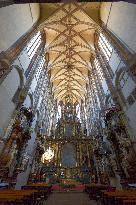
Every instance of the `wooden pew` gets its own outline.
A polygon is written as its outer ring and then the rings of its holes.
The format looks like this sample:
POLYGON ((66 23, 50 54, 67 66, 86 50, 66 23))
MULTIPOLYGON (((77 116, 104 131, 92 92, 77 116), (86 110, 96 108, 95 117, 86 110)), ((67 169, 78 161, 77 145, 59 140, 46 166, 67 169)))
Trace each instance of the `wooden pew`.
POLYGON ((114 192, 103 192, 103 204, 108 205, 113 205, 111 204, 118 205, 124 205, 125 201, 124 203, 124 200, 132 200, 132 198, 135 202, 136 198, 136 190, 118 190, 114 192))
POLYGON ((101 197, 102 193, 101 192, 102 190, 106 190, 110 187, 109 186, 101 184, 88 184, 90 185, 86 185, 85 188, 85 192, 89 193, 88 194, 90 199, 95 199, 96 200, 101 197))
POLYGON ((51 192, 52 190, 52 185, 41 183, 37 183, 33 184, 29 184, 22 187, 23 190, 29 190, 27 189, 31 190, 32 189, 33 190, 37 190, 41 195, 42 193, 42 197, 46 200, 51 192))
POLYGON ((132 202, 132 205, 136 204, 136 190, 116 190, 116 188, 114 187, 110 187, 105 185, 99 184, 89 184, 85 186, 85 190, 89 195, 90 199, 95 199, 95 200, 99 199, 103 199, 102 200, 103 205, 124 205, 128 204, 130 205, 132 202))
POLYGON ((37 196, 35 194, 39 191, 33 190, 26 190, 28 191, 24 190, 1 190, 0 193, 0 205, 2 204, 3 205, 11 204, 10 205, 14 204, 12 205, 20 204, 25 205, 23 204, 28 205, 26 204, 32 205, 36 204, 37 200, 37 196))

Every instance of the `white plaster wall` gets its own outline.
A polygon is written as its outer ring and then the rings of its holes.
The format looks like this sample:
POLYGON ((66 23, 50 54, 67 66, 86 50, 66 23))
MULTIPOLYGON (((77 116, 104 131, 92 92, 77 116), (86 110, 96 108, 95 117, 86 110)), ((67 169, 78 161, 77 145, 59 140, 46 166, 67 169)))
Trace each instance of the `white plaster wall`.
MULTIPOLYGON (((26 150, 25 150, 29 157, 29 160, 27 168, 24 172, 19 173, 17 177, 17 182, 15 188, 17 189, 21 189, 22 186, 26 185, 28 180, 31 169, 31 166, 33 158, 35 152, 36 142, 36 135, 35 131, 33 131, 32 135, 30 140, 28 142, 28 146, 27 144, 26 150)), ((34 130, 35 126, 37 119, 37 117, 35 117, 35 118, 32 125, 33 130, 34 130)))
POLYGON ((24 74, 27 69, 30 63, 30 59, 27 53, 27 51, 25 48, 20 54, 18 57, 18 59, 24 71, 24 74))
POLYGON ((27 95, 27 96, 23 104, 24 104, 24 106, 28 108, 31 107, 31 100, 29 95, 27 95))
POLYGON ((30 5, 32 14, 33 22, 34 24, 37 20, 38 18, 39 20, 40 10, 39 3, 31 3, 30 5))
POLYGON ((8 125, 10 121, 11 116, 15 108, 15 106, 13 102, 11 102, 11 101, 8 90, 2 85, 0 87, 0 138, 2 138, 2 137, 5 132, 8 125))
POLYGON ((115 50, 113 50, 109 63, 110 67, 111 66, 113 73, 115 73, 119 65, 121 60, 119 56, 118 55, 115 50))
POLYGON ((17 71, 14 67, 4 81, 3 84, 6 89, 7 90, 10 97, 10 99, 12 99, 16 91, 20 85, 20 79, 18 71, 17 71))
MULTIPOLYGON (((134 136, 136 137, 136 101, 133 105, 129 105, 127 110, 126 107, 124 110, 126 114, 127 118, 128 116, 128 121, 129 125, 131 128, 134 136)), ((122 92, 125 98, 127 99, 127 97, 131 94, 132 90, 136 87, 136 85, 133 80, 129 77, 126 82, 126 83, 122 89, 122 92)))
POLYGON ((135 137, 136 139, 136 101, 134 104, 130 106, 128 110, 127 109, 126 114, 129 120, 129 125, 130 125, 132 130, 135 137))
POLYGON ((10 121, 10 120, 15 108, 15 104, 12 101, 12 99, 17 89, 20 85, 20 78, 18 73, 16 69, 12 69, 12 70, 4 81, 0 86, 0 137, 2 137, 5 132, 6 129, 10 121))
POLYGON ((136 51, 136 4, 129 3, 120 1, 121 2, 114 2, 112 3, 111 12, 109 8, 110 6, 110 2, 106 3, 102 3, 100 17, 101 15, 101 20, 105 23, 107 23, 107 27, 132 51, 136 51))
MULTIPOLYGON (((111 2, 106 2, 102 3, 100 15, 102 21, 106 24, 108 29, 111 30, 116 37, 127 47, 128 47, 131 52, 135 52, 136 50, 136 4, 129 3, 120 1, 121 2, 115 2, 109 3, 111 2)), ((134 134, 136 137, 136 117, 135 119, 136 113, 136 103, 135 103, 129 107, 126 111, 126 114, 129 120, 130 127, 131 127, 134 134)), ((125 64, 121 61, 117 54, 113 51, 111 58, 109 63, 114 73, 118 70, 123 67, 125 67, 125 64)), ((129 78, 126 83, 122 90, 123 94, 126 99, 135 87, 135 85, 133 81, 129 78)), ((114 85, 115 83, 115 76, 114 78, 114 85)))
POLYGON ((122 89, 123 94, 126 99, 129 95, 130 95, 132 91, 136 86, 136 85, 132 79, 133 78, 129 77, 128 78, 123 88, 122 89))
POLYGON ((102 85, 105 95, 107 92, 108 88, 105 78, 102 83, 102 85))
POLYGON ((37 85, 36 75, 33 80, 30 88, 31 92, 34 92, 37 85))
POLYGON ((27 32, 38 19, 39 17, 39 4, 35 3, 37 4, 15 4, 5 7, 0 8, 0 52, 3 51, 7 50, 10 46, 18 40, 21 36, 27 32))

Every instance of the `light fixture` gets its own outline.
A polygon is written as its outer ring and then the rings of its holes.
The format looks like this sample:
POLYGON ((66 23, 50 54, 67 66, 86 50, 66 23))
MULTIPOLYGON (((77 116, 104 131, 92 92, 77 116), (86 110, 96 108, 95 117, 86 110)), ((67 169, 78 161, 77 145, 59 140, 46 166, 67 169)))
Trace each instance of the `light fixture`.
POLYGON ((42 156, 41 160, 44 164, 46 161, 49 161, 49 163, 54 156, 54 150, 53 150, 49 147, 42 156))

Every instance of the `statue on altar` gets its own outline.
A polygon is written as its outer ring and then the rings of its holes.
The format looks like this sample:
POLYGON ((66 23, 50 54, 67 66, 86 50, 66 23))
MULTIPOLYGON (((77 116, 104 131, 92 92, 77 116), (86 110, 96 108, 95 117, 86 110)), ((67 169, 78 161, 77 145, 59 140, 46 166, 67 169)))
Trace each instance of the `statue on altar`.
POLYGON ((16 141, 18 137, 19 133, 19 130, 16 128, 14 128, 9 139, 6 144, 4 149, 1 155, 0 160, 1 166, 6 167, 10 167, 11 164, 17 152, 17 145, 16 141))

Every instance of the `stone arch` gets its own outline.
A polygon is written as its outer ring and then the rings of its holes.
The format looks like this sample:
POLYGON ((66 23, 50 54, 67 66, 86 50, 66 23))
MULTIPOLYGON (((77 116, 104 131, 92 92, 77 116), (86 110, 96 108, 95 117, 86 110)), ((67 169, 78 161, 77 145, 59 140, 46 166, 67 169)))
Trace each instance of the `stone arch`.
POLYGON ((20 85, 19 83, 18 87, 13 96, 12 100, 16 105, 18 102, 19 96, 24 86, 24 73, 22 68, 21 68, 17 65, 12 65, 11 68, 11 73, 14 68, 17 72, 19 76, 20 81, 20 85))
POLYGON ((20 79, 20 88, 23 88, 24 84, 24 73, 22 68, 21 68, 17 65, 12 65, 14 69, 15 68, 16 69, 19 75, 20 79))

